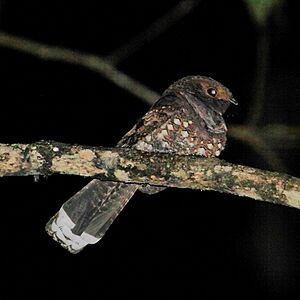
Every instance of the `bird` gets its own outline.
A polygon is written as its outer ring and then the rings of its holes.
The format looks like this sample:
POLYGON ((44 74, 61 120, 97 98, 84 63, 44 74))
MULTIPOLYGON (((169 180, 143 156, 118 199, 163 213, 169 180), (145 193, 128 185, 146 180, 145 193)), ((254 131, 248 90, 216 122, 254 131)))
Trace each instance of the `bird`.
MULTIPOLYGON (((227 128, 223 116, 231 103, 237 105, 237 103, 229 89, 217 81, 209 77, 195 75, 181 78, 168 87, 145 115, 135 124, 131 130, 124 135, 116 147, 130 148, 146 152, 163 153, 182 155, 196 155, 204 157, 218 157, 225 147, 227 128)), ((77 193, 64 203, 58 212, 50 220, 46 225, 46 231, 68 251, 75 254, 83 250, 85 246, 97 243, 103 237, 107 230, 137 190, 150 194, 158 193, 165 188, 148 185, 129 184, 120 182, 104 181, 93 179, 77 193)))

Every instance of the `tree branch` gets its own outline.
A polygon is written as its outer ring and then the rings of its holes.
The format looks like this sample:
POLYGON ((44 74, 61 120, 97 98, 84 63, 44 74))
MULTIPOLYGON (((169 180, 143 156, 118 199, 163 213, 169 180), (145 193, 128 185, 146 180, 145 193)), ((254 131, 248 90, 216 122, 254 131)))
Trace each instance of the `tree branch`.
POLYGON ((188 188, 223 192, 288 206, 300 209, 300 179, 284 174, 266 171, 245 166, 231 164, 215 158, 211 159, 194 156, 182 156, 170 154, 161 154, 147 153, 127 148, 106 148, 65 144, 52 141, 41 141, 33 144, 0 144, 0 176, 17 176, 38 175, 47 176, 54 173, 85 176, 106 180, 118 181, 130 183, 140 183, 181 188, 188 188))
POLYGON ((137 51, 142 47, 166 31, 184 17, 188 15, 195 8, 200 4, 201 0, 182 0, 173 7, 168 10, 166 14, 165 14, 156 20, 146 28, 147 29, 135 36, 128 41, 110 54, 105 58, 112 64, 116 65, 137 51))

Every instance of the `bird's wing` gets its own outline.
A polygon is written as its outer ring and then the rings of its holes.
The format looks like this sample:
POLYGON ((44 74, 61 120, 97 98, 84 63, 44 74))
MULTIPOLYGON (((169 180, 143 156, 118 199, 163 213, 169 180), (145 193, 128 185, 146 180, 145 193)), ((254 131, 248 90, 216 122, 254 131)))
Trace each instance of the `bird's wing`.
MULTIPOLYGON (((151 108, 134 126, 128 133, 124 135, 122 139, 119 141, 118 146, 125 147, 134 147, 138 141, 144 140, 147 135, 151 133, 158 128, 168 121, 177 111, 181 109, 178 97, 172 95, 168 95, 160 98, 151 108)), ((154 152, 157 149, 153 149, 154 152)))

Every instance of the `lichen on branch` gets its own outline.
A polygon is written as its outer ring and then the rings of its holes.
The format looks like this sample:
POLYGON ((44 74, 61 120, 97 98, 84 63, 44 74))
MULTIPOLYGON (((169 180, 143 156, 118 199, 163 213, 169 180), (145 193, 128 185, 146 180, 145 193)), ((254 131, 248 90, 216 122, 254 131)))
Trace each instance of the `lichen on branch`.
POLYGON ((244 196, 259 200, 300 208, 300 179, 285 174, 257 169, 245 166, 232 164, 216 158, 205 158, 197 156, 183 156, 172 154, 143 152, 127 148, 107 148, 66 144, 53 141, 42 141, 32 144, 0 144, 0 176, 20 176, 37 175, 48 176, 55 173, 97 178, 101 180, 122 181, 120 182, 147 184, 170 187, 210 190, 234 194, 238 196, 244 196))

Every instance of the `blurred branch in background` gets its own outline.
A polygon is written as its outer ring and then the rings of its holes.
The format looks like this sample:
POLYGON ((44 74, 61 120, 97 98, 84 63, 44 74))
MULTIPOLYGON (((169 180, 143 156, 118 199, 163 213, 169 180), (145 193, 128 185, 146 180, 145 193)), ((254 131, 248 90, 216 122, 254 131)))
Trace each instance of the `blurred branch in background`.
POLYGON ((266 90, 267 78, 269 66, 269 54, 270 38, 266 27, 260 27, 258 31, 257 37, 256 48, 256 56, 255 73, 252 86, 252 103, 250 107, 248 119, 247 123, 251 126, 255 126, 259 124, 262 120, 263 113, 264 109, 266 90))
POLYGON ((295 126, 279 124, 270 124, 259 128, 260 130, 260 136, 267 141, 267 143, 271 144, 274 149, 278 148, 279 149, 290 149, 299 148, 300 142, 300 126, 295 126))
POLYGON ((267 26, 268 19, 273 12, 277 9, 281 7, 281 6, 285 0, 244 0, 247 6, 251 16, 256 26, 261 27, 267 26))
POLYGON ((262 118, 264 108, 266 89, 267 78, 269 66, 270 42, 270 33, 268 27, 268 21, 270 16, 276 9, 280 8, 284 0, 245 0, 249 12, 252 19, 257 32, 256 53, 256 68, 254 80, 253 85, 253 103, 249 112, 248 123, 251 127, 252 126, 258 125, 262 118))
MULTIPOLYGON (((273 141, 270 139, 268 143, 266 140, 266 131, 263 135, 264 128, 257 128, 245 125, 231 126, 229 132, 229 136, 243 142, 253 149, 254 151, 262 157, 273 170, 280 170, 286 172, 288 171, 285 165, 272 148, 273 148, 273 141)), ((282 131, 282 135, 279 136, 277 132, 277 138, 281 139, 285 138, 286 131, 282 131)), ((272 125, 273 129, 278 128, 284 127, 284 125, 272 125)), ((273 130, 268 134, 271 139, 270 133, 275 132, 273 130)), ((299 136, 300 139, 300 132, 298 132, 299 136)))
POLYGON ((252 136, 257 136, 257 130, 259 130, 259 135, 261 139, 265 140, 268 144, 272 144, 272 147, 276 149, 292 149, 299 148, 300 142, 300 126, 296 126, 280 124, 271 124, 264 126, 260 126, 259 129, 255 128, 245 125, 235 125, 229 127, 229 135, 233 138, 235 138, 239 140, 243 139, 248 144, 252 143, 256 138, 252 136))
POLYGON ((168 10, 167 13, 156 20, 145 30, 136 36, 132 38, 127 42, 114 51, 109 55, 106 58, 109 62, 115 65, 119 63, 131 55, 145 45, 160 35, 174 25, 181 19, 189 14, 194 8, 200 4, 201 0, 183 0, 178 3, 173 7, 168 10))
POLYGON ((256 68, 253 81, 252 94, 252 102, 246 124, 248 125, 250 130, 241 129, 231 132, 232 136, 242 138, 257 152, 261 154, 270 166, 275 170, 288 171, 286 165, 273 148, 273 141, 269 141, 267 142, 261 133, 261 128, 257 128, 263 120, 263 115, 266 97, 266 91, 268 71, 270 66, 270 34, 268 24, 269 17, 276 9, 280 8, 284 0, 244 0, 247 6, 257 32, 256 53, 256 68), (247 133, 246 135, 241 132, 247 133))
POLYGON ((153 104, 154 102, 159 96, 158 94, 136 80, 122 72, 118 70, 111 64, 107 62, 102 58, 95 55, 83 53, 65 48, 47 45, 8 34, 0 31, 0 46, 24 52, 45 60, 58 61, 78 65, 84 67, 101 74, 104 77, 123 89, 129 92, 149 104, 153 104))

